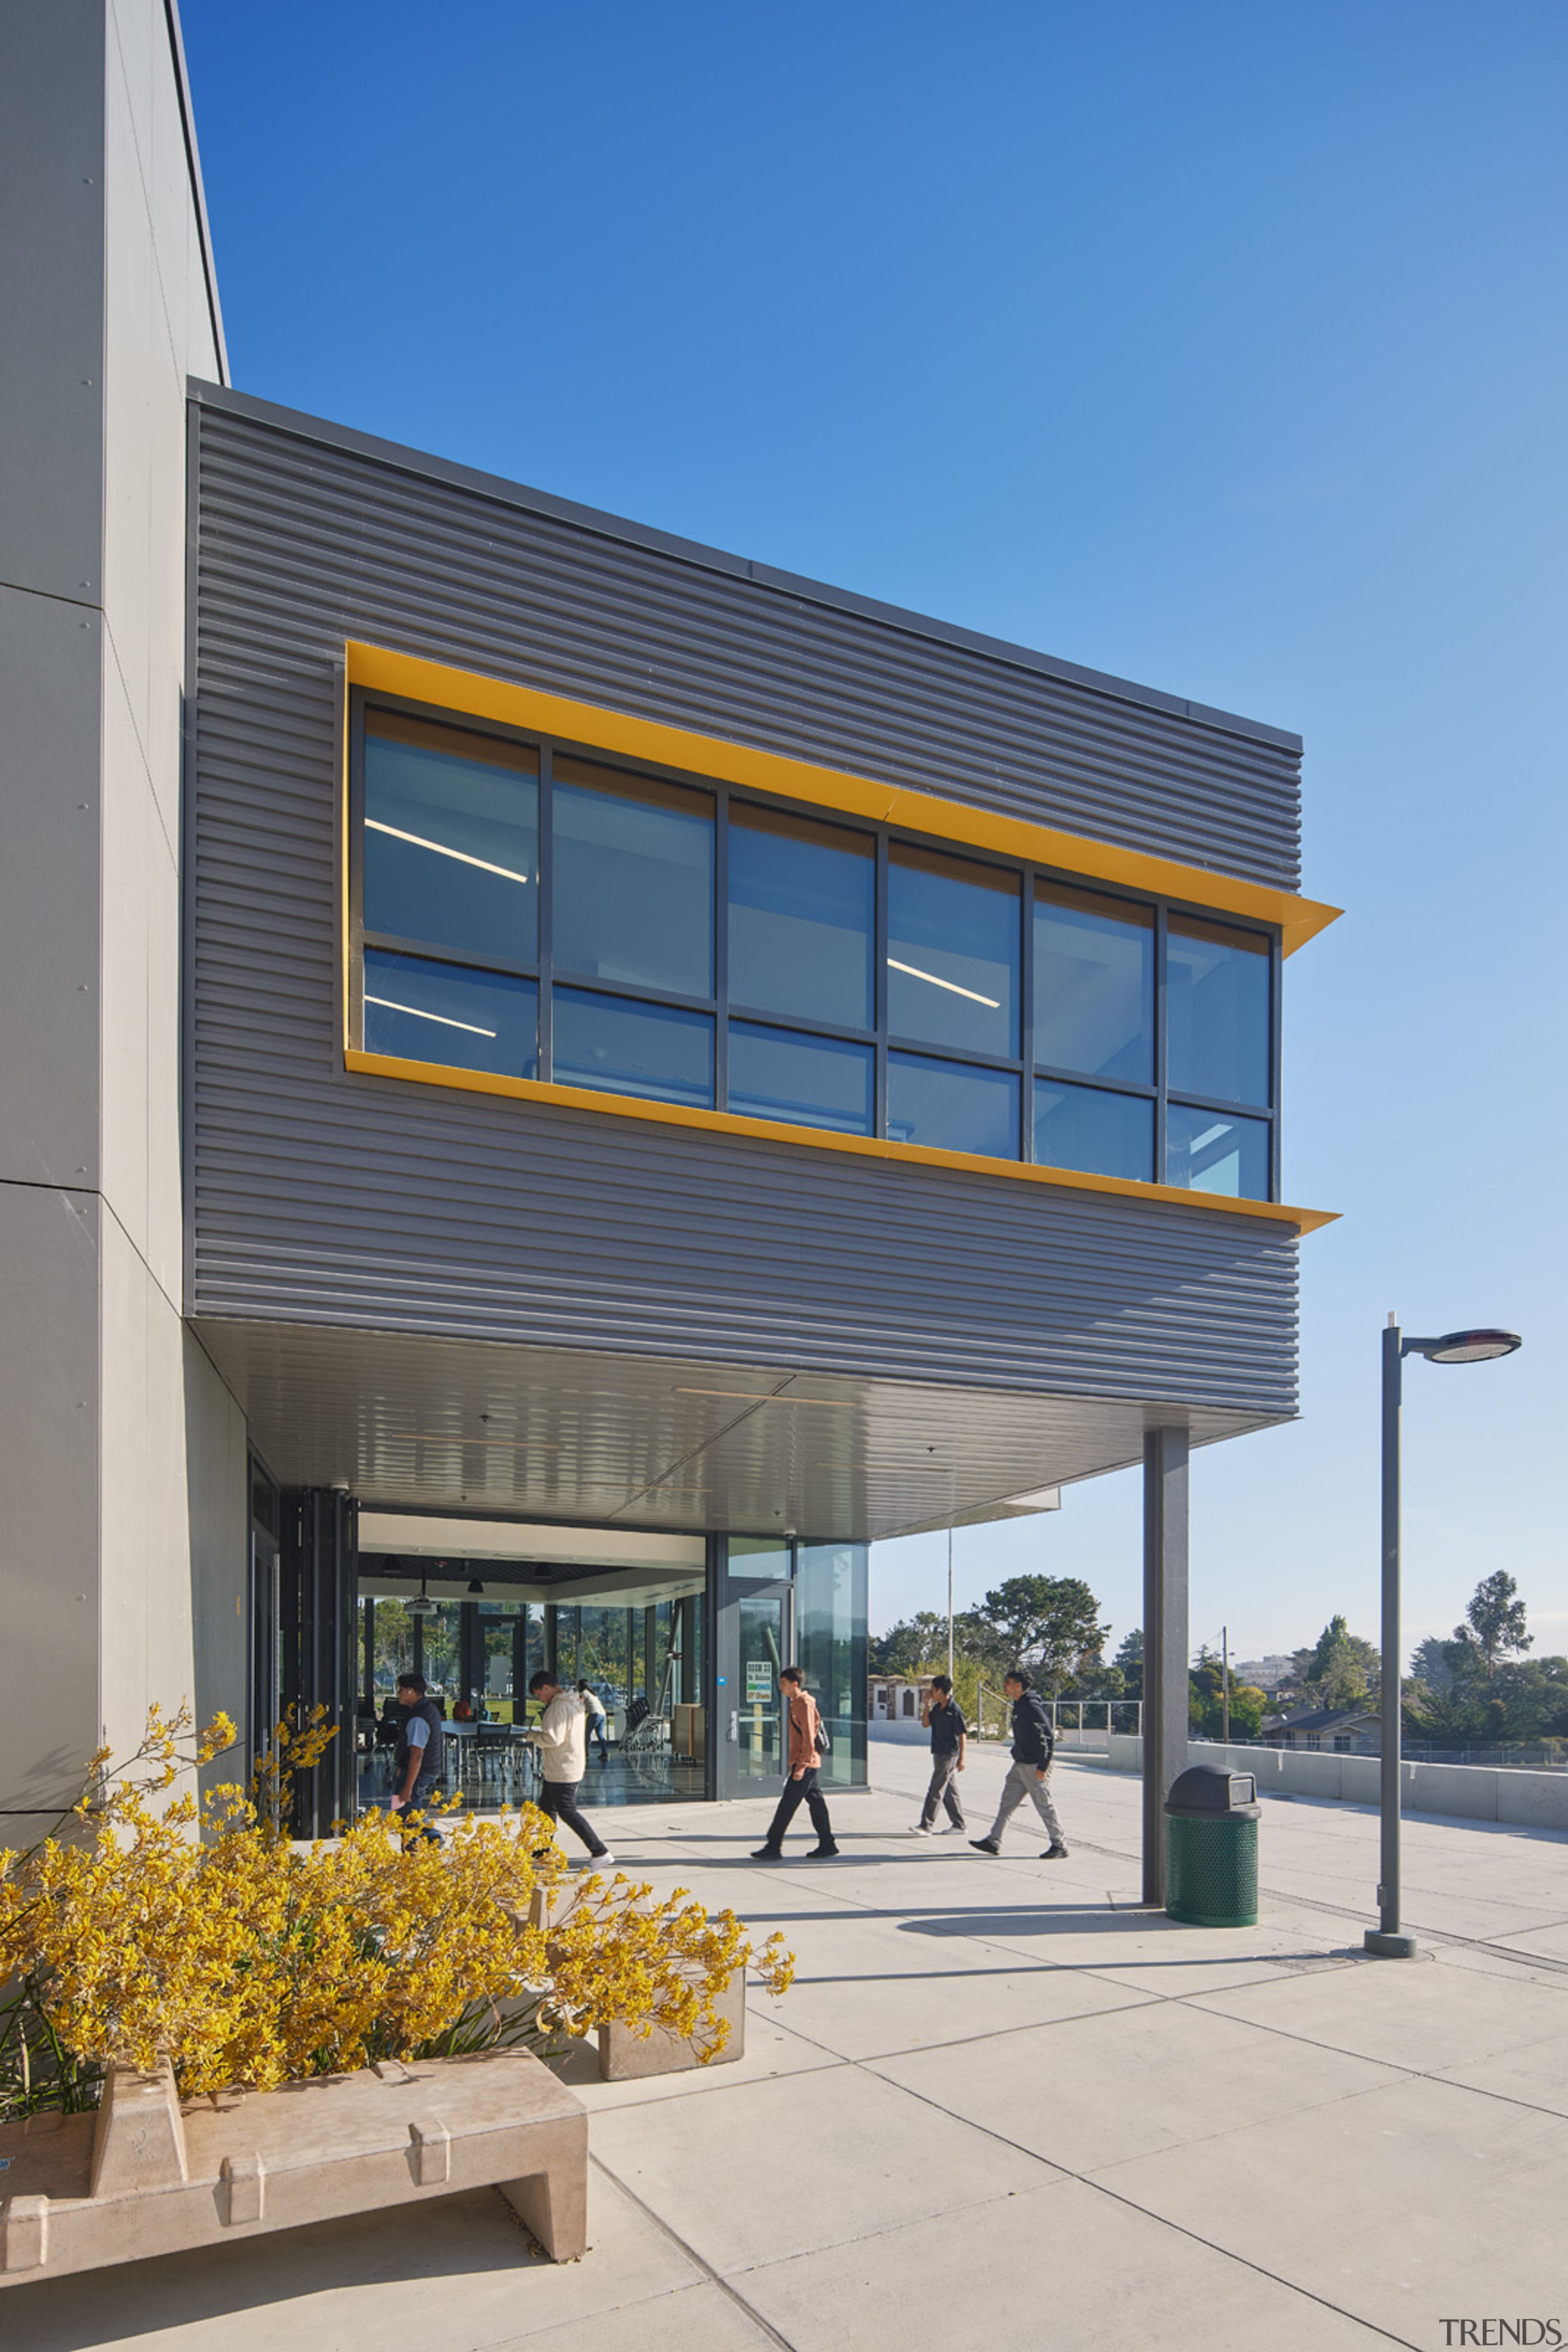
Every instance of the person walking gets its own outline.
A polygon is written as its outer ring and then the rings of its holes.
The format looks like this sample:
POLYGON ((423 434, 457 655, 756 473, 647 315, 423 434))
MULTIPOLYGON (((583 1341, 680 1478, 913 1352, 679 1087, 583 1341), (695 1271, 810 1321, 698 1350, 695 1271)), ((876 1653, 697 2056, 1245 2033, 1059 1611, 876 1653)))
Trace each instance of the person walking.
POLYGON ((920 1819, 912 1833, 927 1837, 936 1834, 935 1824, 939 1805, 945 1805, 948 1818, 946 1827, 961 1833, 967 1826, 960 1798, 955 1784, 956 1775, 965 1769, 967 1726, 953 1693, 953 1685, 946 1675, 934 1676, 922 1709, 921 1722, 931 1732, 932 1772, 920 1819))
POLYGON ((999 1855, 1002 1834, 1012 1813, 1027 1796, 1035 1806, 1051 1842, 1040 1859, 1067 1858, 1068 1851, 1048 1788, 1055 1739, 1043 1701, 1033 1687, 1032 1678, 1023 1668, 1013 1668, 1004 1676, 1004 1689, 1011 1703, 1012 1763, 1004 1781, 996 1819, 988 1835, 969 1842, 978 1851, 993 1857, 999 1855))
POLYGON ((608 1765, 609 1754, 606 1736, 607 1725, 607 1711, 600 1696, 585 1680, 580 1680, 577 1686, 578 1695, 585 1708, 585 1753, 588 1741, 598 1741, 601 1765, 608 1765))
POLYGON ((782 1860, 781 1839, 802 1801, 806 1803, 819 1842, 803 1858, 827 1859, 838 1855, 827 1806, 819 1784, 819 1756, 826 1750, 817 1704, 805 1688, 801 1669, 792 1664, 780 1670, 779 1683, 786 1707, 788 1727, 787 1780, 763 1847, 756 1851, 751 1858, 770 1861, 782 1860))
MULTIPOLYGON (((578 1807, 577 1799, 586 1768, 585 1709, 580 1699, 544 1669, 531 1675, 528 1689, 544 1708, 539 1725, 526 1735, 538 1754, 541 1769, 538 1807, 553 1822, 570 1828, 587 1849, 591 1859, 600 1864, 613 1864, 614 1858, 578 1807)), ((539 1860, 549 1848, 538 1850, 534 1858, 539 1860)))
MULTIPOLYGON (((434 1794, 444 1762, 444 1724, 437 1703, 428 1696, 423 1675, 411 1673, 399 1677, 396 1697, 403 1713, 395 1736, 392 1811, 422 1815, 434 1794)), ((427 1842, 441 1843, 438 1833, 426 1815, 420 1822, 420 1832, 427 1842)))

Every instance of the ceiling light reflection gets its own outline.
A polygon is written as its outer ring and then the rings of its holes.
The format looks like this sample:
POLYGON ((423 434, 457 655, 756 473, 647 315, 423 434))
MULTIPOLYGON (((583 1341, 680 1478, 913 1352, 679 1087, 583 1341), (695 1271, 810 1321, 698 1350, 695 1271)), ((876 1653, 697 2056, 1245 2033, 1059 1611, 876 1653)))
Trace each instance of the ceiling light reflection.
POLYGON ((889 955, 887 961, 890 968, 979 1003, 990 1009, 1000 1009, 1000 1002, 905 963, 889 955))
POLYGON ((376 831, 427 850, 527 886, 532 878, 529 875, 516 871, 367 816, 364 821, 366 829, 376 831))
POLYGON ((437 1014, 371 994, 366 992, 365 1002, 425 1020, 492 1039, 497 1038, 497 1031, 437 1014))

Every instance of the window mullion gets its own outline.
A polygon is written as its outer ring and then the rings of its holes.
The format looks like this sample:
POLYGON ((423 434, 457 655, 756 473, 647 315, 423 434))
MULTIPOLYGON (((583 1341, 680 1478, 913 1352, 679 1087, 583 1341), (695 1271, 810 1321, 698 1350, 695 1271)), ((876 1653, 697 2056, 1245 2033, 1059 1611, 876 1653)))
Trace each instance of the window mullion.
POLYGON ((538 903, 538 1065, 541 1079, 549 1081, 553 1077, 553 746, 547 740, 539 744, 538 903))
POLYGON ((888 1002, 887 979, 888 926, 888 837, 885 828, 878 828, 876 838, 875 880, 873 919, 873 1022, 876 1056, 875 1072, 874 1135, 884 1139, 888 1133, 888 1002))
POLYGON ((728 901, 729 795, 726 786, 716 786, 713 937, 713 991, 716 1005, 714 1052, 714 1099, 716 1109, 728 1109, 728 901))
POLYGON ((1270 1106, 1272 1116, 1270 1143, 1270 1199, 1279 1201, 1282 1196, 1281 1131, 1282 983, 1282 941, 1277 932, 1271 942, 1270 962, 1270 1045, 1269 1083, 1270 1106))
POLYGON ((365 694, 361 688, 354 688, 350 698, 349 793, 347 853, 349 889, 348 981, 350 994, 342 1034, 357 1047, 364 1048, 363 962, 364 946, 363 905, 363 880, 365 694))
POLYGON ((1032 868, 1024 868, 1020 882, 1020 900, 1023 927, 1020 964, 1020 1041, 1022 1063, 1020 1157, 1027 1161, 1034 1159, 1035 961, 1035 876, 1032 868))
POLYGON ((1167 971, 1167 909, 1163 902, 1155 905, 1155 1102, 1154 1176, 1156 1183, 1166 1181, 1167 1041, 1168 1001, 1167 971))

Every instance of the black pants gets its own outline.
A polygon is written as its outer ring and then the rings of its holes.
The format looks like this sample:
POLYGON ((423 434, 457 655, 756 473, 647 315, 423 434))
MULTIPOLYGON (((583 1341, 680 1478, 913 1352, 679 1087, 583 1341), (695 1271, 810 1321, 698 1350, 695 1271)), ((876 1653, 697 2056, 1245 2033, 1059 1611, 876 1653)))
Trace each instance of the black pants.
POLYGON ((821 1846, 831 1847, 834 1843, 827 1804, 820 1790, 818 1769, 810 1767, 800 1779, 788 1778, 765 1843, 768 1850, 779 1850, 787 1829, 803 1801, 806 1804, 821 1846))
POLYGON ((586 1847, 591 1858, 598 1858, 608 1851, 575 1802, 581 1782, 553 1781, 546 1778, 541 1781, 538 1800, 539 1809, 553 1821, 570 1829, 586 1847))

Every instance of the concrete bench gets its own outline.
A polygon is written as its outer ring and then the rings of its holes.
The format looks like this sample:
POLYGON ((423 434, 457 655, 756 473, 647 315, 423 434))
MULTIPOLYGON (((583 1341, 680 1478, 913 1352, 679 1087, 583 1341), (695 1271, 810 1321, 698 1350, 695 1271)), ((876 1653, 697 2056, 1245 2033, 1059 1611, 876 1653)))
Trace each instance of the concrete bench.
POLYGON ((588 2115, 578 2098, 527 2052, 487 2052, 467 2058, 380 2065, 353 2074, 305 2080, 266 2094, 230 2094, 180 2105, 168 2065, 150 2076, 116 2069, 95 2114, 39 2116, 0 2128, 0 2285, 18 2284, 490 2186, 499 2189, 553 2261, 573 2260, 586 2250, 588 2115))

